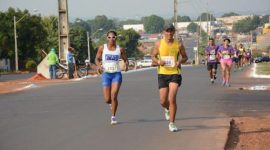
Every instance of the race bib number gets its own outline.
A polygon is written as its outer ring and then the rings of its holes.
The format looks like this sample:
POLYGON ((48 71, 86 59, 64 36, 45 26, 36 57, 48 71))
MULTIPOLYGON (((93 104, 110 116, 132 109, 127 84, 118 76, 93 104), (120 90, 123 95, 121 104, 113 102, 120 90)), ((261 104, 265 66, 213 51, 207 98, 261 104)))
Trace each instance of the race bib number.
POLYGON ((226 54, 227 55, 223 55, 223 59, 230 59, 230 55, 226 54))
POLYGON ((105 72, 112 73, 118 72, 118 63, 114 62, 106 62, 103 64, 104 70, 105 72))
POLYGON ((175 58, 172 56, 161 56, 161 61, 162 59, 165 63, 165 65, 163 66, 168 67, 175 67, 175 58))
POLYGON ((214 61, 212 60, 216 60, 216 56, 214 55, 210 55, 209 60, 214 61))

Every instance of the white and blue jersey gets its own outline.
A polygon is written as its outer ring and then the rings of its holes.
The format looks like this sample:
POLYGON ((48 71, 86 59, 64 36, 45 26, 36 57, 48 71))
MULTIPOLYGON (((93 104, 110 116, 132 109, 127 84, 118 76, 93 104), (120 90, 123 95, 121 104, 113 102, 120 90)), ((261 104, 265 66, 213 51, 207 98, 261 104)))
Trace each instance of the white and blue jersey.
POLYGON ((111 86, 112 83, 120 83, 121 85, 122 80, 122 76, 120 67, 119 62, 119 61, 121 54, 120 46, 117 45, 115 50, 109 50, 106 43, 105 45, 104 43, 104 47, 102 55, 102 63, 103 71, 104 71, 102 75, 102 85, 105 86, 111 86))

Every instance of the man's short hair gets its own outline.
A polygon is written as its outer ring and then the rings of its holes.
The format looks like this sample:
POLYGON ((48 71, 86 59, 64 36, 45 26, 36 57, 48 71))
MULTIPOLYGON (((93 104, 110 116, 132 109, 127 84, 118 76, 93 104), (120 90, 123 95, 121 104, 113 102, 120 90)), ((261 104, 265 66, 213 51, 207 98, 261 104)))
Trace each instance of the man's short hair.
POLYGON ((68 49, 69 51, 73 51, 76 50, 72 47, 69 47, 68 49))
POLYGON ((175 28, 173 24, 169 24, 165 25, 163 29, 165 30, 163 31, 175 31, 175 28))
POLYGON ((225 42, 226 40, 230 43, 231 42, 229 38, 225 38, 223 41, 225 42))

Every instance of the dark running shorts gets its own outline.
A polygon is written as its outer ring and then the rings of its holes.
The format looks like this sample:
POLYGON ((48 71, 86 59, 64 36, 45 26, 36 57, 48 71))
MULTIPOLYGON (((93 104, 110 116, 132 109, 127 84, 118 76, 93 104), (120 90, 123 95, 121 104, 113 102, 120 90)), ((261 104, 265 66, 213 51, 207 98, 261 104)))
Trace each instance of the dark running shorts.
POLYGON ((218 67, 217 63, 207 63, 207 70, 212 70, 213 69, 217 70, 217 65, 218 67))
POLYGON ((161 88, 165 88, 169 87, 169 83, 172 82, 179 84, 177 85, 180 86, 182 82, 182 78, 181 74, 166 75, 162 74, 158 74, 158 79, 159 89, 161 88))

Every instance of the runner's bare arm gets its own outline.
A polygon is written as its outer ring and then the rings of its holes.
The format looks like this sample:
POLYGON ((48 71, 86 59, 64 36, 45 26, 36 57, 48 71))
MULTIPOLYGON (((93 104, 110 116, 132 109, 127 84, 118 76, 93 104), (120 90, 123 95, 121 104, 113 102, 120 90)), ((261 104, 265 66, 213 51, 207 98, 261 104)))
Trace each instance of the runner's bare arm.
POLYGON ((100 68, 101 70, 101 63, 100 63, 102 59, 103 47, 104 46, 100 46, 98 50, 95 58, 95 62, 99 70, 100 68))
POLYGON ((120 49, 121 53, 121 57, 123 60, 125 64, 125 71, 128 71, 128 67, 129 65, 127 57, 126 52, 124 48, 122 48, 120 49))
POLYGON ((158 59, 157 57, 159 54, 159 49, 160 43, 158 42, 156 43, 155 44, 155 45, 151 55, 152 61, 154 65, 160 65, 162 66, 166 63, 163 61, 158 59))
POLYGON ((180 61, 177 62, 177 66, 180 67, 181 67, 181 64, 186 62, 188 59, 185 49, 184 45, 181 43, 179 43, 179 52, 180 54, 178 60, 180 61), (181 54, 181 59, 180 57, 181 54))

